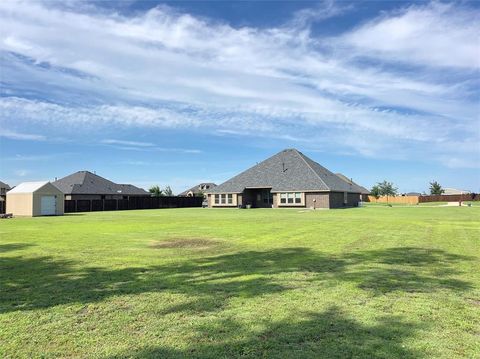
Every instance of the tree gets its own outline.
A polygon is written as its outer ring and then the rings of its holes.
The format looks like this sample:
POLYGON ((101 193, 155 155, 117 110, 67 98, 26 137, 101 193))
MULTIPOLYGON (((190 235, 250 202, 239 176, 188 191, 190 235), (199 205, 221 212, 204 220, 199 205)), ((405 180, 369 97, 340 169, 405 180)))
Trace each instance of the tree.
POLYGON ((153 185, 149 190, 153 197, 159 197, 163 196, 163 192, 162 191, 158 185, 153 185))
POLYGON ((385 196, 387 197, 387 204, 388 202, 388 197, 390 196, 396 196, 398 189, 399 188, 395 187, 393 183, 385 180, 382 182, 377 184, 380 190, 380 195, 385 196))
POLYGON ((370 193, 377 201, 380 196, 381 196, 380 191, 380 189, 378 185, 379 184, 375 185, 371 188, 370 193))
POLYGON ((205 196, 204 192, 200 191, 194 193, 194 197, 206 198, 205 197, 205 196))
POLYGON ((174 196, 173 192, 170 186, 167 185, 164 189, 163 192, 165 196, 174 196))
POLYGON ((432 181, 431 183, 430 181, 430 194, 433 195, 440 195, 444 193, 445 191, 440 184, 436 181, 432 181))

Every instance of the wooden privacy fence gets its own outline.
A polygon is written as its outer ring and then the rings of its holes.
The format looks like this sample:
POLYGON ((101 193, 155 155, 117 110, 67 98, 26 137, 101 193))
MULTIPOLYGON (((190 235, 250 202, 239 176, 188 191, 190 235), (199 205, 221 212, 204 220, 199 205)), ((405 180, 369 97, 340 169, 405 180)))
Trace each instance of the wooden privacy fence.
POLYGON ((193 207, 202 207, 203 198, 199 197, 175 197, 130 197, 129 199, 79 200, 65 200, 64 212, 67 213, 81 212, 100 211, 133 210, 140 209, 178 208, 193 207))
POLYGON ((395 197, 389 196, 387 202, 387 197, 380 197, 377 199, 373 196, 368 196, 368 198, 367 202, 378 203, 388 203, 386 202, 393 204, 407 204, 414 205, 419 203, 419 197, 417 196, 397 196, 395 197))
POLYGON ((369 195, 366 201, 370 202, 398 204, 410 204, 412 205, 420 203, 435 202, 447 202, 470 201, 480 201, 480 195, 472 193, 473 194, 445 195, 437 195, 415 196, 399 196, 393 197, 389 196, 387 202, 387 197, 381 197, 377 199, 373 196, 369 195))
POLYGON ((479 201, 480 199, 480 195, 478 194, 473 193, 469 194, 447 195, 437 195, 421 196, 419 197, 419 201, 420 203, 427 202, 446 202, 469 201, 479 201))

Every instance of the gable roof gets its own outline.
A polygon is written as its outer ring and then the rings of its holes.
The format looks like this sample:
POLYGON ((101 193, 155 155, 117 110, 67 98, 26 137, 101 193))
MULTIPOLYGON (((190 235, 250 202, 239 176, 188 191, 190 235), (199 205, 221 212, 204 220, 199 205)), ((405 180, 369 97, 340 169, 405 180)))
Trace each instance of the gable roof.
POLYGON ((42 188, 50 182, 46 181, 41 181, 39 182, 24 182, 18 185, 14 188, 9 191, 8 194, 23 193, 32 193, 42 188))
POLYGON ((191 188, 184 191, 177 196, 186 196, 189 192, 196 193, 203 191, 207 191, 217 186, 215 183, 201 183, 191 188), (204 189, 202 189, 203 186, 207 187, 204 189))
POLYGON ((10 190, 8 189, 12 188, 7 184, 1 181, 0 182, 0 189, 10 190))
POLYGON ((53 182, 53 184, 66 194, 88 194, 111 195, 115 194, 118 195, 149 195, 149 193, 142 189, 130 184, 117 184, 102 177, 88 171, 79 171, 53 182))
POLYGON ((349 183, 295 149, 286 149, 269 158, 221 184, 208 192, 213 193, 228 192, 235 193, 239 193, 248 188, 271 188, 271 192, 296 191, 331 191, 361 193, 363 188, 355 184, 349 183))
POLYGON ((370 191, 364 187, 359 185, 356 183, 351 179, 350 179, 344 175, 340 173, 336 173, 336 175, 340 177, 342 179, 348 183, 351 183, 358 187, 362 190, 361 194, 370 194, 370 191))

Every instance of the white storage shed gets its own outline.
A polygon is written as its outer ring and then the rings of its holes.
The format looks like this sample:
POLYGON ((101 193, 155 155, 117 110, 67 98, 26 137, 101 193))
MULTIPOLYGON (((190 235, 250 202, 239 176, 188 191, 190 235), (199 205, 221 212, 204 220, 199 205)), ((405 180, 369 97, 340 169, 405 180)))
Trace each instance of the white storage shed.
POLYGON ((7 192, 6 201, 6 213, 11 213, 15 216, 39 216, 64 215, 64 194, 55 186, 49 182, 24 182, 7 192))

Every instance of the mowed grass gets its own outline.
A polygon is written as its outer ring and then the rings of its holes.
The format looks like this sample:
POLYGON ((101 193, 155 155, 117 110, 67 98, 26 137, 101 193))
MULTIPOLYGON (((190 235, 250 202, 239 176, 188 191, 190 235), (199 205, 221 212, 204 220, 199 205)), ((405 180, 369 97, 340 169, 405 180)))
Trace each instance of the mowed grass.
POLYGON ((466 207, 411 208, 370 207, 328 211, 193 209, 150 210, 78 214, 61 217, 0 220, 0 358, 6 358, 125 358, 423 358, 480 358, 480 208, 466 207))

